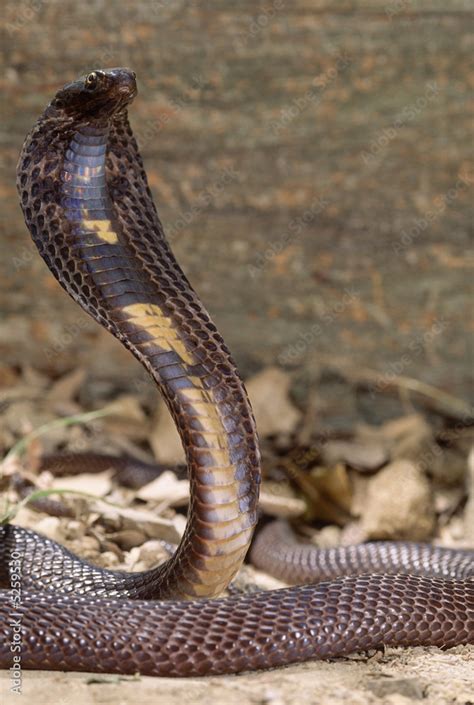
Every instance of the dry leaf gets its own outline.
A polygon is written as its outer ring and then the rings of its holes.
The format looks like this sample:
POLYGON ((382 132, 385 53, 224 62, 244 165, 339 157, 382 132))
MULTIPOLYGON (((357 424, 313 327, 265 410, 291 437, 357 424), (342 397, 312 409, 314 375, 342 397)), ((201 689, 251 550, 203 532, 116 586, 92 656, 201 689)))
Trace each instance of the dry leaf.
POLYGON ((122 436, 137 441, 143 441, 147 440, 149 432, 149 422, 147 417, 137 398, 131 395, 122 395, 113 402, 105 407, 105 410, 111 414, 110 416, 105 416, 102 421, 109 434, 117 436, 122 436))
POLYGON ((309 505, 308 518, 326 521, 340 525, 344 525, 350 517, 350 509, 352 490, 347 470, 343 465, 339 464, 332 468, 320 467, 315 467, 308 473, 297 471, 293 476, 306 497, 309 505))
POLYGON ((149 442, 153 450, 154 456, 156 460, 162 463, 173 464, 181 464, 185 462, 185 456, 181 441, 172 418, 166 406, 162 403, 158 408, 156 418, 153 424, 152 430, 149 436, 149 442))
POLYGON ((381 467, 389 458, 389 454, 385 444, 381 442, 370 442, 328 441, 323 447, 323 458, 326 464, 332 465, 342 461, 346 463, 351 467, 362 470, 374 471, 381 467))
POLYGON ((186 480, 178 480, 173 472, 169 471, 165 471, 160 476, 137 491, 136 496, 138 498, 147 501, 153 500, 163 503, 162 507, 177 506, 187 506, 189 498, 189 482, 186 480))
MULTIPOLYGON (((276 517, 286 518, 297 517, 303 515, 307 509, 307 505, 305 501, 287 493, 284 494, 280 491, 275 492, 273 487, 276 483, 265 482, 260 493, 260 508, 267 514, 276 517)), ((280 488, 283 486, 279 483, 280 488)))
POLYGON ((154 513, 147 510, 140 510, 124 507, 114 506, 98 500, 92 503, 93 510, 97 511, 105 519, 114 519, 118 517, 124 519, 124 528, 134 528, 138 527, 145 532, 148 537, 153 538, 159 538, 172 543, 178 543, 184 531, 186 523, 186 518, 178 514, 172 519, 167 519, 158 516, 154 513))
POLYGON ((109 494, 112 488, 112 481, 113 471, 107 470, 100 473, 84 473, 74 476, 68 476, 53 478, 51 482, 51 487, 58 489, 65 489, 88 493, 98 497, 104 497, 109 494))
POLYGON ((432 430, 424 418, 418 414, 411 415, 402 417, 384 423, 379 429, 374 429, 380 434, 379 437, 386 440, 389 444, 392 458, 414 458, 433 441, 433 434, 432 430))
POLYGON ((280 369, 271 367, 264 370, 251 378, 246 385, 256 419, 258 431, 261 437, 294 432, 303 415, 291 402, 289 398, 289 391, 292 379, 280 369))
POLYGON ((68 401, 72 401, 76 396, 83 383, 86 376, 86 370, 80 367, 61 377, 59 380, 52 384, 45 397, 47 402, 68 401))

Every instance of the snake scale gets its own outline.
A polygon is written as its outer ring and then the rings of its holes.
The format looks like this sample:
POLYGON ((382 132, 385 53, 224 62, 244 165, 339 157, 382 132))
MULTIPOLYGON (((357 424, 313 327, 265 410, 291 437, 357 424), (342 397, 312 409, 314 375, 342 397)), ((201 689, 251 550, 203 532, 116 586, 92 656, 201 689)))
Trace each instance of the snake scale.
POLYGON ((18 163, 18 189, 27 226, 44 260, 65 291, 136 356, 157 383, 172 414, 185 448, 191 491, 187 528, 176 552, 165 564, 145 572, 129 574, 104 570, 87 563, 53 541, 15 525, 0 527, 0 667, 10 669, 15 651, 20 652, 22 668, 185 676, 232 673, 336 656, 388 645, 436 645, 444 647, 474 642, 473 610, 474 604, 473 553, 407 543, 372 543, 320 552, 298 545, 282 525, 271 525, 258 536, 252 550, 253 562, 291 582, 301 581, 309 584, 264 592, 218 597, 236 574, 249 547, 257 518, 260 460, 254 420, 243 383, 223 341, 177 263, 165 239, 127 116, 127 107, 137 93, 135 73, 123 68, 94 71, 60 90, 27 136, 18 163))

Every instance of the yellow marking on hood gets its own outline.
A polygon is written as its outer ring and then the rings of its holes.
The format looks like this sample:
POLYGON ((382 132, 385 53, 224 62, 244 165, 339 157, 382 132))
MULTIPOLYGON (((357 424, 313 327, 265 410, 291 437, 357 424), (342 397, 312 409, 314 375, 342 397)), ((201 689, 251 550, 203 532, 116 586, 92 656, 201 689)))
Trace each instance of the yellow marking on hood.
POLYGON ((84 229, 95 233, 99 239, 104 241, 110 244, 114 244, 118 242, 118 235, 114 230, 111 221, 107 219, 101 220, 83 220, 81 224, 84 229))
MULTIPOLYGON (((201 449, 211 455, 216 466, 232 468, 231 472, 233 476, 233 465, 230 461, 226 432, 211 393, 203 387, 202 379, 194 375, 186 376, 193 386, 176 390, 183 401, 188 402, 192 405, 196 416, 202 424, 204 433, 207 431, 216 434, 208 446, 201 449)), ((172 320, 164 314, 158 305, 150 303, 134 303, 123 307, 123 311, 128 317, 128 322, 138 329, 145 331, 150 335, 150 340, 139 344, 141 348, 155 344, 165 351, 175 351, 180 358, 182 364, 194 365, 196 361, 181 340, 172 320)))
POLYGON ((136 303, 125 306, 122 310, 129 318, 129 322, 139 329, 146 331, 154 340, 145 341, 144 345, 152 343, 159 338, 159 346, 169 352, 174 350, 185 364, 193 364, 196 362, 186 348, 183 342, 179 337, 177 332, 174 328, 172 320, 168 317, 164 315, 161 309, 158 305, 150 303, 136 303))

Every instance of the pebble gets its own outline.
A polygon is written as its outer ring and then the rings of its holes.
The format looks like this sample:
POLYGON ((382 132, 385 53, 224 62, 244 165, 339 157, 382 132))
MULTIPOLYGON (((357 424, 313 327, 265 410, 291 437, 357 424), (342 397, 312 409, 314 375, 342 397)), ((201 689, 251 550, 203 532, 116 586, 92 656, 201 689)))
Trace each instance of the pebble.
POLYGON ((369 539, 397 539, 424 540, 430 537, 434 528, 435 516, 431 489, 427 479, 415 464, 408 460, 397 460, 388 465, 369 481, 367 492, 367 499, 363 511, 361 524, 369 539))

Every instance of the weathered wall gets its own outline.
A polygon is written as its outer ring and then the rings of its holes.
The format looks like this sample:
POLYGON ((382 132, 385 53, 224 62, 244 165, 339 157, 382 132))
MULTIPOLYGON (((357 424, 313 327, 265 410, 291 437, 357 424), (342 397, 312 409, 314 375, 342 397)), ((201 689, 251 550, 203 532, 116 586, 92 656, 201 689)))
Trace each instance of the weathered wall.
POLYGON ((137 374, 133 361, 62 293, 33 249, 21 217, 14 184, 15 163, 23 138, 58 86, 86 70, 100 66, 130 65, 138 74, 140 94, 131 113, 158 206, 180 262, 208 306, 245 372, 272 361, 312 368, 321 360, 378 370, 382 387, 394 372, 418 378, 466 398, 469 369, 468 335, 473 323, 467 263, 470 189, 469 157, 468 62, 472 47, 466 2, 356 1, 291 0, 191 2, 185 0, 118 3, 110 1, 33 0, 6 3, 2 86, 4 90, 1 187, 2 202, 0 277, 0 353, 5 361, 66 368, 79 359, 105 373, 137 374))

